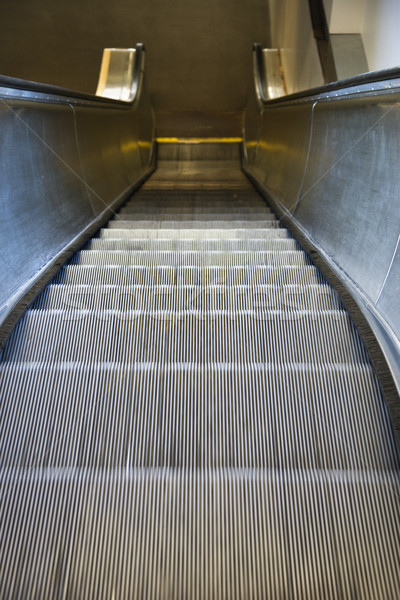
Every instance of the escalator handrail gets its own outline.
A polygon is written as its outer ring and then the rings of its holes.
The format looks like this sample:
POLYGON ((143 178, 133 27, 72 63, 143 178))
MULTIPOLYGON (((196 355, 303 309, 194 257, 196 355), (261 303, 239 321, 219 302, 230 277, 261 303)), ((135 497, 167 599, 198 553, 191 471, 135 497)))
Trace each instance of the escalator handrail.
POLYGON ((335 95, 350 88, 363 88, 357 90, 365 93, 377 91, 376 85, 384 84, 384 89, 392 87, 398 87, 399 83, 393 86, 388 82, 400 79, 400 67, 364 73, 343 80, 337 81, 313 88, 272 99, 268 98, 266 75, 263 66, 263 49, 260 43, 253 44, 253 60, 255 87, 258 100, 264 106, 271 108, 295 101, 313 101, 315 97, 335 95))
POLYGON ((103 108, 108 105, 113 108, 130 109, 136 102, 140 95, 144 71, 145 49, 143 42, 135 44, 135 58, 133 68, 133 74, 132 87, 134 94, 132 100, 126 101, 109 98, 52 85, 1 75, 0 76, 0 98, 6 99, 8 98, 49 102, 54 103, 67 102, 76 105, 98 105, 103 108))

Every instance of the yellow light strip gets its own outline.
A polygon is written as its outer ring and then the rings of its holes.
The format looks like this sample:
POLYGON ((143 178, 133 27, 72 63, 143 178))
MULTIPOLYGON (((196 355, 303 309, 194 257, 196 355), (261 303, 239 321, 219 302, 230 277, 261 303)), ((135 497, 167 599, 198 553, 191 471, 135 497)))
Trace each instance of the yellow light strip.
POLYGON ((243 141, 242 137, 225 137, 219 138, 215 137, 207 138, 188 138, 166 137, 157 137, 155 142, 165 144, 172 143, 191 144, 214 143, 239 143, 243 141))

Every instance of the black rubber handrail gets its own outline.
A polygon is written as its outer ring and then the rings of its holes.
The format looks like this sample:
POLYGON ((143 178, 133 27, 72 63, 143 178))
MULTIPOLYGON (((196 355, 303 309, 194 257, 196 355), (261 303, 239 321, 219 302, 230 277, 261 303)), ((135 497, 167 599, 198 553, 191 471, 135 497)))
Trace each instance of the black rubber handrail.
MULTIPOLYGON (((303 99, 312 98, 316 96, 344 90, 352 87, 373 85, 379 83, 396 79, 400 79, 400 67, 397 67, 385 70, 369 72, 354 76, 350 78, 330 83, 317 87, 273 99, 268 99, 267 90, 267 83, 265 77, 265 72, 263 66, 262 46, 258 43, 253 44, 255 80, 256 86, 259 99, 263 104, 268 106, 279 105, 286 102, 303 99)), ((374 91, 372 87, 368 89, 362 91, 374 91)))
MULTIPOLYGON (((135 47, 136 52, 133 70, 133 85, 136 90, 136 94, 132 101, 124 101, 80 92, 57 86, 11 77, 0 75, 0 88, 6 88, 12 90, 12 94, 13 98, 29 99, 36 100, 71 101, 75 104, 84 103, 94 103, 103 105, 110 105, 114 107, 129 108, 134 104, 140 92, 141 81, 144 68, 144 57, 145 49, 144 44, 138 43, 135 47)), ((6 94, 0 90, 0 98, 8 98, 10 94, 6 94)))

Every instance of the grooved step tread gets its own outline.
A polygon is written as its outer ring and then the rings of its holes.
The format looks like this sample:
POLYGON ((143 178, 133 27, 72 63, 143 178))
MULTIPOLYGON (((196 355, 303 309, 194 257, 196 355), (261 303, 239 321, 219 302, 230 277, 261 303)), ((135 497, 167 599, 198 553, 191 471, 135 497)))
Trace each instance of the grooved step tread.
POLYGON ((161 222, 176 222, 195 223, 202 227, 202 222, 208 222, 211 224, 214 222, 219 223, 227 221, 233 224, 237 222, 244 223, 255 221, 262 223, 266 221, 275 221, 277 217, 272 213, 264 212, 262 213, 256 212, 249 215, 244 212, 238 214, 234 213, 212 213, 208 214, 203 211, 195 213, 187 213, 170 212, 166 210, 162 212, 150 212, 152 211, 134 213, 128 212, 121 212, 114 216, 114 220, 130 221, 161 222))
MULTIPOLYGON (((181 239, 177 240, 165 239, 124 239, 116 238, 112 239, 102 238, 93 238, 87 246, 87 249, 94 250, 101 250, 105 251, 109 250, 142 251, 174 251, 178 252, 197 251, 205 252, 209 251, 230 252, 235 252, 242 251, 246 252, 279 251, 290 251, 299 250, 300 247, 296 240, 286 237, 274 237, 270 239, 253 239, 245 240, 235 239, 231 240, 227 239, 181 239)), ((285 233, 285 229, 278 232, 285 233)))
POLYGON ((77 310, 73 311, 29 311, 12 334, 9 345, 4 349, 3 361, 93 361, 112 362, 120 360, 130 362, 158 361, 167 362, 259 362, 362 363, 368 359, 348 315, 342 311, 294 312, 258 309, 234 311, 207 311, 191 309, 177 312, 173 307, 169 310, 103 311, 77 310))
POLYGON ((258 363, 177 364, 139 363, 134 365, 65 363, 46 365, 8 363, 0 377, 0 385, 3 389, 16 383, 22 389, 18 400, 9 406, 4 418, 7 429, 7 443, 2 450, 2 461, 4 469, 59 468, 109 469, 121 467, 128 461, 132 468, 248 469, 319 470, 361 470, 396 469, 398 463, 390 428, 383 423, 383 431, 375 425, 383 420, 366 390, 376 387, 372 367, 361 365, 307 365, 303 364, 277 365, 258 363), (56 452, 44 455, 40 461, 30 445, 31 433, 40 427, 43 447, 50 448, 52 439, 60 439, 56 452), (339 385, 344 376, 352 385, 344 389, 342 403, 337 407, 329 403, 319 404, 321 391, 328 394, 339 385), (361 453, 354 453, 341 443, 343 439, 354 439, 365 436, 365 443, 361 453), (68 440, 62 438, 63 423, 69 423, 69 435, 79 440, 72 453, 68 440), (101 388, 118 389, 117 402, 110 404, 107 395, 101 395, 101 388), (383 433, 392 441, 391 453, 387 456, 381 451, 383 433), (104 453, 109 438, 122 441, 110 453, 104 453), (23 408, 34 398, 40 409, 31 414, 23 408), (305 454, 300 443, 301 438, 310 442, 309 450, 305 454), (47 377, 33 378, 42 369, 47 377), (288 443, 292 436, 299 439, 297 444, 288 443), (182 399, 176 407, 176 394, 182 399), (78 417, 70 421, 71 411, 78 417))
POLYGON ((289 286, 256 286, 244 285, 240 286, 210 285, 205 288, 193 285, 177 286, 173 285, 155 286, 134 285, 130 286, 112 285, 68 285, 59 284, 48 286, 45 291, 35 303, 32 309, 95 310, 134 310, 153 309, 160 310, 173 306, 178 312, 189 308, 199 310, 237 310, 245 308, 295 311, 342 310, 341 301, 329 285, 289 286))
POLYGON ((128 209, 132 208, 159 209, 173 209, 181 207, 186 210, 190 211, 202 209, 206 210, 218 210, 225 211, 229 209, 244 210, 250 211, 255 210, 273 212, 270 207, 263 198, 259 197, 250 196, 246 194, 233 195, 228 198, 224 196, 213 193, 209 198, 204 193, 183 195, 182 193, 176 194, 164 194, 159 192, 155 194, 135 195, 132 199, 127 201, 121 208, 128 209))
POLYGON ((379 488, 383 510, 373 511, 377 501, 376 478, 327 473, 321 480, 314 472, 297 473, 237 470, 182 471, 177 469, 131 469, 128 463, 115 472, 97 471, 94 475, 59 471, 28 472, 13 483, 13 503, 7 498, 2 519, 12 524, 17 513, 23 521, 21 527, 3 531, 1 550, 13 548, 17 538, 25 551, 22 576, 14 580, 15 566, 11 552, 4 553, 0 573, 2 596, 39 597, 55 598, 64 590, 66 597, 96 598, 100 596, 114 598, 293 598, 313 600, 396 598, 400 587, 396 543, 387 524, 387 516, 396 514, 396 484, 384 473, 379 488), (38 577, 36 556, 40 558, 51 576, 44 581, 38 577), (67 562, 69 575, 60 576, 59 569, 67 562), (25 492, 27 487, 30 491, 29 512, 25 492))
POLYGON ((358 333, 336 294, 304 252, 231 162, 220 169, 210 162, 169 161, 107 226, 64 266, 15 327, 3 351, 0 374, 0 598, 285 598, 294 600, 385 599, 400 597, 400 456, 376 375, 358 333))
POLYGON ((256 206, 250 212, 248 207, 228 207, 224 206, 218 207, 214 203, 207 206, 186 206, 181 204, 180 206, 171 206, 167 203, 157 207, 152 204, 145 203, 140 206, 134 205, 122 207, 118 213, 120 215, 134 215, 141 216, 146 215, 147 217, 156 216, 182 215, 182 218, 188 218, 192 216, 200 216, 218 219, 220 215, 223 219, 227 216, 237 218, 244 215, 248 218, 261 218, 265 215, 273 215, 272 211, 266 207, 256 206))
POLYGON ((282 250, 278 252, 270 251, 232 251, 228 253, 221 251, 187 251, 183 252, 169 251, 141 250, 127 251, 121 250, 103 251, 91 249, 79 252, 73 260, 73 264, 84 265, 113 266, 117 265, 170 266, 218 266, 235 267, 240 266, 247 267, 269 265, 277 266, 282 265, 310 265, 310 260, 304 252, 298 250, 292 251, 286 251, 282 250))
POLYGON ((210 284, 241 285, 245 284, 262 285, 274 284, 278 285, 313 284, 326 283, 316 267, 309 265, 302 266, 292 265, 271 266, 266 265, 240 266, 233 266, 228 268, 221 266, 165 266, 155 265, 151 266, 109 265, 105 266, 91 265, 68 265, 61 270, 56 280, 58 283, 71 284, 87 283, 96 284, 111 284, 118 283, 122 285, 140 284, 145 285, 179 285, 192 284, 205 286, 210 284))
POLYGON ((270 219, 258 220, 244 220, 240 219, 236 220, 192 220, 159 220, 151 219, 138 221, 134 219, 130 220, 118 218, 109 222, 108 229, 133 229, 137 228, 152 229, 177 229, 183 223, 186 229, 201 229, 205 228, 210 229, 222 229, 220 228, 232 229, 233 224, 239 229, 264 228, 275 227, 276 219, 274 215, 270 219))
POLYGON ((203 240, 212 239, 240 240, 269 239, 283 238, 290 239, 291 236, 288 230, 282 228, 277 220, 276 222, 270 222, 269 228, 259 229, 235 228, 213 229, 204 229, 198 230, 194 228, 186 228, 170 229, 164 228, 155 229, 141 228, 133 229, 128 227, 122 228, 102 229, 99 237, 107 239, 157 239, 192 240, 199 239, 203 240))

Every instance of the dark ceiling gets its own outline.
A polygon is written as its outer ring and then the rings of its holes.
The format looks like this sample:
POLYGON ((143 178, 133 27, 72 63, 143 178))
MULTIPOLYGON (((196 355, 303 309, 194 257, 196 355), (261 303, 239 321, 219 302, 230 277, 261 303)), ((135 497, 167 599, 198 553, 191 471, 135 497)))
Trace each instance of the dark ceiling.
POLYGON ((267 0, 115 0, 111 1, 97 0, 13 0, 1 0, 0 5, 1 36, 0 51, 0 74, 49 83, 87 92, 95 92, 103 47, 129 47, 140 41, 145 43, 147 51, 147 76, 148 86, 156 112, 167 113, 197 112, 211 113, 243 111, 251 84, 251 47, 255 40, 268 46, 269 32, 267 0))

